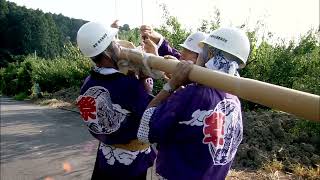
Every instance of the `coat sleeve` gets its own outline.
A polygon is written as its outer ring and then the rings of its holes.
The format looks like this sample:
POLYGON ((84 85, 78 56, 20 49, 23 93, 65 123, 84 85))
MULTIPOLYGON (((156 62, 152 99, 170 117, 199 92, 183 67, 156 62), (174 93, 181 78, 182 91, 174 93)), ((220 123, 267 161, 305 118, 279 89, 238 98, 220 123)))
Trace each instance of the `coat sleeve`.
POLYGON ((185 97, 189 97, 192 93, 192 89, 186 88, 181 90, 180 90, 172 95, 164 102, 157 107, 153 107, 146 109, 141 120, 138 132, 138 139, 143 142, 152 143, 164 143, 170 140, 170 134, 174 132, 175 126, 178 122, 185 110, 186 105, 190 99, 185 97))
POLYGON ((176 57, 178 59, 180 59, 180 55, 181 56, 179 52, 175 49, 170 46, 168 41, 167 40, 163 40, 163 41, 158 50, 159 57, 160 56, 170 55, 176 57))

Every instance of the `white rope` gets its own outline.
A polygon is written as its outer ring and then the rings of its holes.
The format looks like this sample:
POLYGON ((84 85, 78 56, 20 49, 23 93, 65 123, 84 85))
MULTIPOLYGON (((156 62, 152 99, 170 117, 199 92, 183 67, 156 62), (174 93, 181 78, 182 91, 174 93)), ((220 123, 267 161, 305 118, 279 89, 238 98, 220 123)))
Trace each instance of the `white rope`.
POLYGON ((143 53, 143 57, 142 61, 147 71, 150 75, 153 75, 152 71, 148 64, 148 62, 147 62, 150 57, 151 56, 147 53, 143 53))

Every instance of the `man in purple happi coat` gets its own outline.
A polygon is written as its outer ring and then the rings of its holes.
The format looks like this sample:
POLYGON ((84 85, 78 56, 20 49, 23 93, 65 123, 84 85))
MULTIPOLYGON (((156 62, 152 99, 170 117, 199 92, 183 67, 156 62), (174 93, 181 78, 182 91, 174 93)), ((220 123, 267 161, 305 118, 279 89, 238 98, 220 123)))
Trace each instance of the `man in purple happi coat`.
POLYGON ((95 164, 92 176, 92 180, 118 179, 116 180, 142 180, 146 179, 147 170, 154 162, 155 154, 148 144, 145 144, 138 141, 136 136, 142 115, 148 104, 152 98, 145 89, 143 81, 139 80, 134 76, 127 76, 119 72, 117 64, 120 49, 114 38, 118 29, 110 28, 106 28, 98 23, 90 22, 83 25, 79 30, 77 36, 77 42, 80 49, 83 54, 92 59, 95 65, 89 77, 87 77, 81 89, 77 102, 81 116, 93 137, 99 140, 99 145, 95 164))
MULTIPOLYGON (((240 101, 236 96, 217 89, 204 86, 200 84, 188 82, 188 74, 192 67, 188 62, 182 61, 177 67, 173 74, 172 78, 166 83, 158 95, 151 101, 143 115, 138 132, 138 140, 149 143, 156 143, 158 151, 156 162, 156 172, 158 176, 164 179, 175 180, 189 179, 193 180, 204 179, 225 179, 230 168, 238 147, 242 140, 243 132, 241 109, 240 101), (181 86, 187 84, 185 88, 177 89, 181 86)), ((245 65, 249 54, 250 48, 249 41, 245 33, 236 28, 220 28, 211 33, 201 44, 202 50, 197 61, 198 65, 234 76, 239 76, 237 70, 245 65)))

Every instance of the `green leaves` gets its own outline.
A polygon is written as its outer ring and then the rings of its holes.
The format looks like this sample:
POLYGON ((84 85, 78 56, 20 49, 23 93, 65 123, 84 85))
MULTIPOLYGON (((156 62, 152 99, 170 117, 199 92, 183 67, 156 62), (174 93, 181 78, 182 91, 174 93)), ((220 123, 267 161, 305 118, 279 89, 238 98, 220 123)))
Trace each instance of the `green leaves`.
POLYGON ((39 83, 40 88, 44 91, 50 92, 54 92, 59 90, 63 88, 66 88, 74 86, 80 86, 85 77, 88 75, 90 70, 92 66, 92 63, 90 59, 83 57, 78 49, 69 44, 65 46, 65 51, 62 56, 49 61, 44 59, 36 58, 30 56, 25 60, 32 63, 33 70, 32 73, 32 79, 34 83, 39 83))
MULTIPOLYGON (((314 33, 309 32, 306 36, 302 37, 300 41, 295 44, 292 42, 288 45, 282 44, 270 45, 267 41, 263 41, 259 46, 253 46, 248 62, 246 67, 240 71, 241 76, 258 80, 282 86, 289 88, 320 95, 320 49, 319 42, 317 41, 314 33)), ((261 106, 256 106, 255 104, 248 102, 244 102, 245 108, 254 109, 261 106)), ((253 44, 255 44, 254 39, 250 38, 253 44)))
POLYGON ((0 83, 1 92, 8 95, 14 95, 23 92, 30 94, 33 85, 38 83, 42 91, 50 92, 54 92, 59 90, 63 88, 67 88, 75 86, 79 87, 84 79, 89 73, 92 66, 92 63, 90 59, 84 57, 77 48, 70 43, 65 45, 64 51, 61 56, 51 60, 48 60, 33 56, 29 56, 25 57, 23 62, 19 63, 10 63, 8 67, 4 69, 1 69, 0 73, 1 85, 0 83))
MULTIPOLYGON (((0 61, 4 61, 6 60, 2 57, 7 56, 6 50, 9 54, 16 55, 26 55, 34 53, 41 57, 48 59, 52 59, 57 56, 61 55, 63 48, 63 44, 68 41, 75 43, 76 38, 76 34, 80 26, 86 22, 83 20, 72 19, 61 15, 57 15, 49 13, 45 13, 40 10, 33 10, 18 6, 14 3, 1 0, 0 3, 0 25, 1 23, 0 32, 0 49, 5 49, 5 51, 0 50, 0 61)), ((0 63, 1 67, 5 67, 8 63, 0 63)))
POLYGON ((319 43, 317 42, 314 34, 306 34, 297 45, 292 43, 287 46, 283 44, 270 45, 268 42, 264 41, 257 47, 253 47, 247 66, 241 72, 242 76, 263 81, 282 86, 299 90, 305 91, 316 94, 320 94, 320 90, 319 83, 315 83, 320 81, 320 50, 319 43))
POLYGON ((127 40, 131 42, 136 46, 138 46, 139 45, 141 41, 140 36, 140 32, 139 28, 135 28, 130 30, 129 26, 127 27, 125 26, 126 24, 124 26, 120 28, 120 30, 118 34, 119 35, 119 39, 123 40, 127 40))
POLYGON ((174 48, 179 49, 180 49, 179 43, 180 44, 182 44, 184 42, 188 35, 190 35, 191 32, 182 27, 182 26, 178 20, 177 17, 172 16, 168 16, 165 24, 161 25, 159 29, 154 29, 158 32, 164 36, 174 48))

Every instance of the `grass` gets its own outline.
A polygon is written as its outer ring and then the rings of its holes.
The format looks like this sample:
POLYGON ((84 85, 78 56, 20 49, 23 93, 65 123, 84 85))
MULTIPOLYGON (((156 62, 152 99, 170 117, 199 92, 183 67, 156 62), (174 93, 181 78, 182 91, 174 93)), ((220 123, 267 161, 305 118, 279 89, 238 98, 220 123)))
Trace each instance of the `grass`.
POLYGON ((56 108, 59 107, 71 107, 72 105, 71 103, 56 99, 42 99, 37 102, 36 103, 41 105, 44 106, 48 106, 56 108))
POLYGON ((28 98, 28 97, 27 93, 23 92, 22 92, 18 94, 13 97, 15 100, 22 101, 28 98))
POLYGON ((282 171, 284 166, 281 161, 273 160, 274 161, 270 161, 267 163, 263 164, 263 168, 266 172, 273 173, 277 171, 282 171))
POLYGON ((299 178, 316 180, 317 179, 319 180, 320 178, 320 169, 319 165, 317 168, 312 168, 308 167, 310 168, 300 165, 302 164, 296 164, 292 166, 293 174, 298 177, 299 177, 299 178))
MULTIPOLYGON (((320 166, 317 166, 317 168, 313 168, 309 167, 309 168, 300 164, 291 164, 293 165, 289 168, 293 171, 289 174, 292 174, 295 178, 296 179, 304 179, 319 180, 320 178, 320 166)), ((284 166, 281 161, 273 160, 263 165, 263 170, 268 173, 269 173, 269 179, 279 179, 279 173, 283 171, 284 167, 284 166)))

